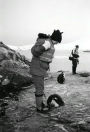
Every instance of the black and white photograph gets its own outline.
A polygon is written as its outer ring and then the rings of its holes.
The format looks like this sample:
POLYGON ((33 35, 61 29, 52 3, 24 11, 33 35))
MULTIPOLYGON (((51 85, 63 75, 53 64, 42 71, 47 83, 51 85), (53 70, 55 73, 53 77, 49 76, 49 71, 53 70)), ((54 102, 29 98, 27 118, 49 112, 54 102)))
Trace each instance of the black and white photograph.
POLYGON ((0 0, 0 132, 90 132, 90 0, 0 0))

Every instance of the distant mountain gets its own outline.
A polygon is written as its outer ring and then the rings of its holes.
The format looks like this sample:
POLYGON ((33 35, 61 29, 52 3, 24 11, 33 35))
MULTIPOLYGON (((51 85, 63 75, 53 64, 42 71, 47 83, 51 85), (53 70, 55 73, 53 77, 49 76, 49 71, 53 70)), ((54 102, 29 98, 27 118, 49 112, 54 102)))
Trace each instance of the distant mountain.
POLYGON ((32 57, 31 50, 32 45, 17 46, 9 45, 8 45, 10 48, 18 52, 22 55, 23 55, 27 58, 29 59, 27 60, 31 60, 32 57))
POLYGON ((31 60, 32 56, 31 51, 30 49, 25 50, 19 49, 17 51, 22 55, 23 55, 30 60, 31 60))
POLYGON ((86 51, 82 51, 85 52, 90 52, 90 50, 84 50, 86 51))

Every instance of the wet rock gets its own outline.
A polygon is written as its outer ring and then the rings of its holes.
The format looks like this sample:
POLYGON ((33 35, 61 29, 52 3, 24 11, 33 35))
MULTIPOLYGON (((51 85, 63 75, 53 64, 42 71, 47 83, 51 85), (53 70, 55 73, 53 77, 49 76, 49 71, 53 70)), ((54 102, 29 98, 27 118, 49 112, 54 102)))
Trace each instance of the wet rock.
POLYGON ((90 76, 90 73, 88 72, 83 72, 85 73, 80 73, 78 74, 82 77, 86 77, 90 76))
POLYGON ((0 42, 0 93, 1 93, 3 94, 0 94, 0 98, 2 98, 4 95, 6 98, 7 93, 14 92, 18 91, 22 87, 28 86, 32 84, 32 78, 30 74, 30 63, 26 57, 21 55, 19 54, 21 53, 19 53, 14 50, 13 50, 7 46, 2 42, 0 42), (6 85, 5 83, 5 79, 9 80, 9 81, 6 85))

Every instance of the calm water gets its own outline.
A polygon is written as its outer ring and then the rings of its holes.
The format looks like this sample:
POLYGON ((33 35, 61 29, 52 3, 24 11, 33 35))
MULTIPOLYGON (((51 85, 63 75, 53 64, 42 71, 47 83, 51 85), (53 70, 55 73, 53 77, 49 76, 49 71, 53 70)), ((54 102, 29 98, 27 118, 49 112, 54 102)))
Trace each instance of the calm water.
MULTIPOLYGON (((55 54, 52 64, 50 65, 51 69, 51 72, 53 72, 61 70, 67 71, 71 71, 72 67, 72 62, 69 60, 68 59, 69 56, 71 51, 67 50, 63 51, 56 51, 55 54)), ((79 60, 79 64, 77 68, 77 71, 87 71, 88 72, 89 71, 90 73, 90 52, 87 52, 79 51, 80 56, 79 60)))
MULTIPOLYGON (((61 70, 67 71, 71 71, 72 67, 72 62, 69 60, 68 59, 69 56, 71 51, 69 50, 56 50, 55 53, 54 58, 51 64, 50 65, 51 72, 53 72, 61 70)), ((79 50, 80 56, 79 60, 80 62, 77 68, 77 71, 89 71, 90 73, 90 58, 89 60, 90 56, 90 52, 84 52, 79 50)), ((21 53, 25 55, 27 58, 31 59, 32 54, 31 53, 30 51, 26 51, 26 53, 24 50, 24 54, 22 51, 21 53)))

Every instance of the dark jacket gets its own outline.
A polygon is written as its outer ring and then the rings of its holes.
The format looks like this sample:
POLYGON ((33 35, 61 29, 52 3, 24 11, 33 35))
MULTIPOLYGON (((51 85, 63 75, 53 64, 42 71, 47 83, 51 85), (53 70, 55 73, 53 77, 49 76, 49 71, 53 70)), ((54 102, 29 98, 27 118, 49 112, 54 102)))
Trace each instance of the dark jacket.
POLYGON ((76 48, 72 50, 72 53, 71 53, 74 58, 75 59, 79 58, 79 54, 77 49, 76 48))

